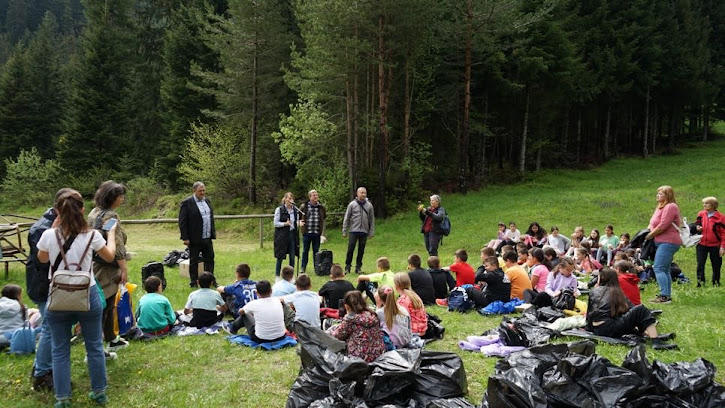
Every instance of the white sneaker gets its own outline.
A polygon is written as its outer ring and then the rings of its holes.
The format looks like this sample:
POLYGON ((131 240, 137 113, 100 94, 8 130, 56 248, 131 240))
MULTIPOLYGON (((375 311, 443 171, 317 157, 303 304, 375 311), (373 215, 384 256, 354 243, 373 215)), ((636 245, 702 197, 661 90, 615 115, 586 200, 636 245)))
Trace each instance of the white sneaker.
POLYGON ((115 351, 128 347, 129 343, 124 339, 119 336, 117 338, 110 342, 109 343, 108 350, 111 351, 115 351))

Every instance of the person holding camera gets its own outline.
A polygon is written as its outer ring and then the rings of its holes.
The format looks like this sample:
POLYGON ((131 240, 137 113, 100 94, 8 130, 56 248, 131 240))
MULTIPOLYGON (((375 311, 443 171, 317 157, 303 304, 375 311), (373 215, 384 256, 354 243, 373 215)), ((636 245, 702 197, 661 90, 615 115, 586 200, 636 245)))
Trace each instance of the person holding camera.
POLYGON ((421 231, 424 236, 424 242, 429 256, 437 256, 439 244, 443 235, 441 227, 441 222, 445 219, 446 213, 444 208, 440 206, 441 199, 439 195, 435 194, 430 197, 430 205, 427 209, 421 202, 418 206, 419 216, 422 222, 421 231))
POLYGON ((102 183, 96 192, 94 198, 95 206, 88 216, 88 225, 97 230, 101 231, 105 239, 113 223, 117 225, 115 232, 116 251, 114 259, 109 263, 98 256, 93 257, 93 272, 96 280, 103 290, 103 295, 106 300, 106 306, 103 311, 103 332, 104 340, 109 343, 108 350, 113 351, 129 346, 127 342, 115 333, 114 326, 114 317, 116 313, 115 299, 120 285, 125 285, 128 277, 126 245, 127 237, 120 224, 120 220, 117 210, 124 202, 126 189, 122 184, 110 180, 102 183))

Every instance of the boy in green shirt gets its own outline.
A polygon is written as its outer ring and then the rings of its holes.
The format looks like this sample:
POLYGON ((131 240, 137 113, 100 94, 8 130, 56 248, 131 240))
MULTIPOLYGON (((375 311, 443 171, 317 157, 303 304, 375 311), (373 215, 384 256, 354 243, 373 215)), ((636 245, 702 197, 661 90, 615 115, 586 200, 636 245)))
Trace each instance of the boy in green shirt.
POLYGON ((157 335, 164 334, 170 331, 177 318, 171 304, 167 298, 162 295, 163 287, 161 280, 155 276, 150 276, 144 282, 144 288, 147 293, 139 300, 136 312, 137 321, 137 325, 142 332, 148 334, 157 335))
POLYGON ((377 261, 377 273, 360 275, 357 279, 358 285, 356 289, 367 295, 371 302, 375 303, 373 292, 377 287, 386 286, 395 287, 394 282, 394 273, 390 271, 390 264, 387 257, 380 257, 377 261))

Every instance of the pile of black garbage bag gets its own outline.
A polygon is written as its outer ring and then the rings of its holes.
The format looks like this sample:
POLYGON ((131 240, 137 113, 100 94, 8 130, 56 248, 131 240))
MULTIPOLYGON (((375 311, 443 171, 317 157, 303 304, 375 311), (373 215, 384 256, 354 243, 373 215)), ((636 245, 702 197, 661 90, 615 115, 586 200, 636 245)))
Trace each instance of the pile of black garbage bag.
POLYGON ((725 388, 713 381, 716 370, 713 364, 701 357, 694 361, 668 364, 657 361, 650 363, 646 358, 644 345, 640 344, 629 352, 621 367, 594 353, 595 347, 593 342, 587 340, 575 343, 536 346, 511 355, 507 359, 498 361, 494 375, 489 377, 487 390, 480 408, 548 408, 568 407, 665 408, 708 408, 725 407, 725 388))
POLYGON ((371 363, 345 354, 345 343, 336 339, 319 329, 298 321, 294 326, 300 346, 299 352, 302 363, 301 372, 292 387, 286 404, 287 408, 311 407, 316 408, 370 408, 377 407, 396 408, 474 408, 463 397, 467 390, 467 379, 462 360, 454 353, 426 351, 422 349, 401 349, 387 352, 371 363))

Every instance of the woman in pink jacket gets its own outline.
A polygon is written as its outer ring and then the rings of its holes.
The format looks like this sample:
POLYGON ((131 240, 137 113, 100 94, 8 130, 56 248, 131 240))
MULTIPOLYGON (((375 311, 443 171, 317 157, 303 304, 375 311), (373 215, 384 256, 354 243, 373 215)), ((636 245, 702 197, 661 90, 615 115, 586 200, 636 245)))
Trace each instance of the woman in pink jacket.
POLYGON ((653 268, 660 290, 660 294, 650 301, 656 303, 671 303, 671 296, 672 278, 670 274, 670 270, 674 255, 682 244, 678 230, 672 224, 680 226, 682 222, 679 208, 676 203, 673 188, 665 185, 658 188, 656 198, 658 203, 649 223, 650 232, 645 239, 654 239, 656 250, 653 268))
POLYGON ((702 238, 696 248, 697 260, 697 288, 705 283, 705 265, 709 253, 712 269, 712 282, 713 286, 720 286, 720 275, 723 255, 725 255, 725 216, 718 211, 718 200, 714 197, 707 197, 702 200, 704 209, 698 213, 696 222, 698 232, 702 234, 702 238))

